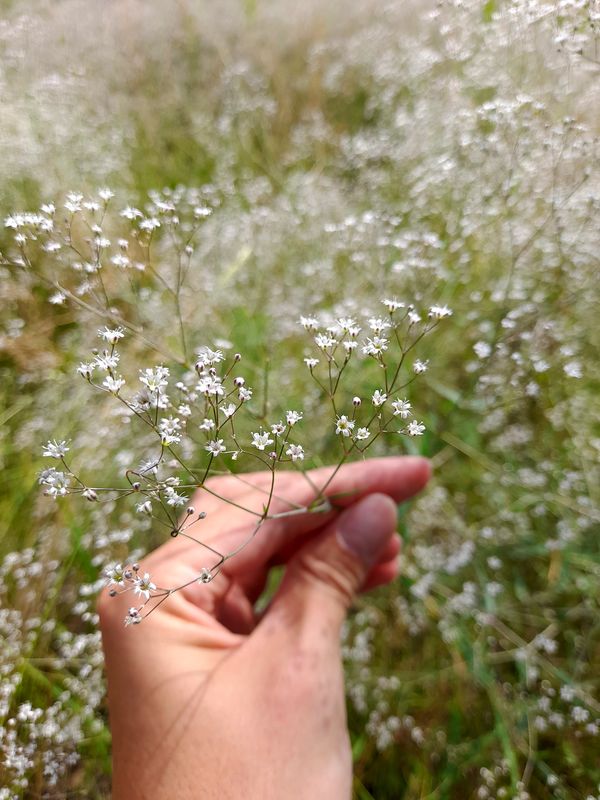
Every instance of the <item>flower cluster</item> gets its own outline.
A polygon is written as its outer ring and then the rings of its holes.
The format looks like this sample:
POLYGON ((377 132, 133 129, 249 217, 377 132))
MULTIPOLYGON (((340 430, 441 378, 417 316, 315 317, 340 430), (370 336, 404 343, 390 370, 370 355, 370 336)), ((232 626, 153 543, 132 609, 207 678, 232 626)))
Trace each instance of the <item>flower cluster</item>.
MULTIPOLYGON (((41 455, 59 462, 59 467, 45 468, 38 477, 46 495, 56 498, 75 493, 94 503, 131 497, 136 511, 166 529, 170 535, 191 538, 204 548, 203 542, 185 531, 205 515, 189 505, 191 493, 203 488, 214 473, 235 468, 266 469, 273 473, 282 467, 304 470, 313 450, 303 433, 304 412, 289 408, 273 419, 258 411, 253 390, 241 372, 242 354, 227 355, 225 349, 202 346, 197 348, 192 367, 156 365, 139 369, 135 381, 123 377, 120 345, 127 339, 124 327, 105 326, 96 333, 105 346, 95 350, 91 359, 77 366, 77 373, 92 387, 121 405, 126 423, 136 422, 145 445, 142 459, 124 469, 124 487, 101 487, 72 467, 70 442, 49 440, 41 455)), ((403 394, 426 369, 426 363, 411 356, 416 345, 452 312, 446 307, 433 306, 423 319, 412 304, 384 298, 385 317, 367 316, 366 333, 356 319, 340 316, 332 325, 322 325, 316 317, 300 317, 300 325, 312 338, 319 357, 303 359, 325 403, 330 406, 330 424, 340 443, 339 464, 354 455, 361 456, 384 434, 421 436, 426 425, 412 418, 412 404, 403 394), (345 387, 357 359, 361 371, 372 362, 383 385, 363 400, 345 387)), ((108 566, 106 574, 111 596, 130 591, 142 604, 130 607, 124 623, 137 624, 183 586, 159 587, 136 564, 108 566)), ((205 583, 217 576, 224 562, 240 551, 221 553, 209 548, 215 557, 214 563, 206 567, 193 579, 205 583)), ((248 543, 268 518, 273 492, 273 485, 248 543)), ((317 493, 312 503, 325 500, 317 493)))

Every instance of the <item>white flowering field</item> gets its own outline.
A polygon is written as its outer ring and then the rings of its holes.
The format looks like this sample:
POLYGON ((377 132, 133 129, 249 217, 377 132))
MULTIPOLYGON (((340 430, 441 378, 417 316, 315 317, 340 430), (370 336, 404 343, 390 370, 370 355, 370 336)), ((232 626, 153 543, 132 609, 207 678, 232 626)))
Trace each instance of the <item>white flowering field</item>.
MULTIPOLYGON (((202 508, 189 506, 191 493, 225 472, 302 470, 376 455, 421 454, 431 459, 435 475, 423 494, 398 512, 403 549, 399 579, 357 602, 343 635, 357 800, 594 799, 600 798, 600 167, 600 2, 596 0, 331 0, 218 0, 27 0, 3 0, 0 7, 0 798, 109 798, 111 754, 95 597, 105 584, 134 598, 124 624, 147 626, 176 587, 158 588, 135 562, 166 538, 201 528, 202 508)), ((197 581, 219 580, 220 565, 237 554, 213 551, 197 581)), ((270 489, 252 535, 259 536, 275 492, 270 489)), ((325 501, 316 490, 312 512, 325 501)))

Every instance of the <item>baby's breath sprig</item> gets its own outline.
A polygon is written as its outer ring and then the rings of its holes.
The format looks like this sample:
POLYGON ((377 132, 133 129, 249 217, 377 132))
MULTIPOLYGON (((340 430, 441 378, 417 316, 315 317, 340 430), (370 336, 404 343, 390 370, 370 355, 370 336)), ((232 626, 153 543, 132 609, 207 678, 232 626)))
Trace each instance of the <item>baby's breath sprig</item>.
POLYGON ((419 341, 452 313, 446 306, 432 306, 424 320, 412 304, 385 299, 386 317, 367 316, 367 334, 361 336, 363 328, 351 317, 338 318, 332 325, 322 325, 316 317, 301 317, 300 324, 312 335, 319 357, 304 358, 310 373, 331 409, 331 423, 342 447, 339 460, 325 486, 313 487, 314 495, 304 507, 291 504, 288 510, 272 512, 276 472, 282 468, 299 470, 306 477, 305 464, 312 454, 303 426, 304 411, 288 408, 277 420, 270 420, 251 407, 254 393, 239 369, 241 353, 229 358, 222 348, 199 347, 192 369, 157 364, 139 369, 136 384, 122 376, 120 344, 127 334, 124 326, 100 328, 97 335, 105 345, 77 368, 78 373, 93 389, 113 397, 124 409, 128 419, 137 420, 146 454, 139 466, 126 468, 123 487, 93 486, 66 461, 71 443, 51 439, 43 449, 43 455, 60 462, 60 468, 47 468, 38 477, 47 495, 55 498, 78 493, 92 503, 133 497, 135 512, 147 516, 173 538, 183 537, 204 548, 211 560, 184 583, 168 587, 159 586, 136 563, 111 565, 104 571, 111 597, 129 592, 139 603, 130 607, 124 623, 136 626, 172 595, 193 583, 208 583, 217 577, 224 564, 249 544, 267 521, 295 514, 330 510, 325 491, 342 464, 354 455, 362 457, 379 437, 387 434, 421 436, 426 426, 412 417, 412 402, 404 396, 408 387, 427 370, 427 361, 407 360, 419 341), (247 539, 232 552, 220 552, 189 529, 207 516, 190 505, 190 494, 202 490, 247 513, 253 520, 247 539), (210 483, 210 477, 230 471, 238 460, 271 472, 272 479, 261 511, 235 502, 219 493, 210 483), (373 362, 379 369, 381 388, 374 389, 370 398, 361 398, 347 391, 355 361, 361 370, 373 362))
MULTIPOLYGON (((185 292, 196 236, 218 202, 214 195, 182 191, 166 197, 154 192, 147 206, 115 209, 112 191, 103 188, 95 198, 70 192, 62 204, 44 204, 37 213, 13 214, 4 223, 14 234, 13 265, 33 273, 54 292, 49 299, 54 305, 73 304, 103 321, 97 333, 100 343, 76 371, 95 390, 113 399, 135 428, 141 461, 126 468, 122 486, 99 486, 76 471, 70 460, 71 443, 61 440, 49 440, 42 453, 60 463, 41 472, 39 480, 46 494, 56 499, 69 494, 81 495, 92 504, 132 498, 135 513, 146 516, 171 536, 193 539, 212 559, 192 580, 205 584, 216 577, 226 561, 250 543, 268 519, 329 508, 324 492, 343 463, 364 456, 377 441, 388 435, 420 437, 426 425, 415 417, 409 387, 427 371, 429 362, 416 357, 416 348, 452 311, 445 305, 433 305, 424 313, 410 301, 385 296, 382 312, 322 320, 317 313, 300 317, 300 324, 312 338, 312 346, 303 359, 323 401, 321 412, 305 422, 305 411, 278 403, 278 413, 272 413, 266 394, 258 405, 249 378, 260 365, 250 363, 245 376, 241 353, 228 354, 229 345, 204 345, 192 351, 193 336, 184 323, 185 292), (190 507, 191 495, 200 490, 244 510, 253 521, 246 541, 233 552, 219 552, 188 530, 203 517, 190 507), (273 513, 275 474, 285 468, 299 471, 308 481, 307 466, 320 456, 318 442, 333 437, 339 442, 339 458, 325 487, 313 487, 314 495, 307 505, 273 513), (241 474, 250 469, 267 470, 272 479, 261 511, 236 503, 218 492, 209 479, 223 473, 241 474), (161 307, 174 311, 173 336, 157 344, 147 338, 151 318, 140 298, 150 284, 161 307), (121 350, 128 339, 138 341, 160 360, 131 372, 121 350), (358 396, 354 377, 357 371, 373 374, 371 396, 358 396), (169 349, 178 341, 178 353, 169 349)), ((172 587, 156 587, 150 576, 131 565, 110 567, 106 574, 113 593, 132 592, 141 603, 130 608, 126 623, 137 624, 187 583, 172 587)))

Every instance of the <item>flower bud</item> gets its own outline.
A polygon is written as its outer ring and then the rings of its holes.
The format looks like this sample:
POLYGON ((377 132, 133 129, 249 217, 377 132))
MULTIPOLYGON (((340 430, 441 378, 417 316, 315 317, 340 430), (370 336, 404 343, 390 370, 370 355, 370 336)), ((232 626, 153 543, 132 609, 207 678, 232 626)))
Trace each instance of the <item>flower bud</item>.
POLYGON ((209 583, 212 579, 212 575, 209 569, 203 568, 200 573, 197 579, 199 583, 209 583))

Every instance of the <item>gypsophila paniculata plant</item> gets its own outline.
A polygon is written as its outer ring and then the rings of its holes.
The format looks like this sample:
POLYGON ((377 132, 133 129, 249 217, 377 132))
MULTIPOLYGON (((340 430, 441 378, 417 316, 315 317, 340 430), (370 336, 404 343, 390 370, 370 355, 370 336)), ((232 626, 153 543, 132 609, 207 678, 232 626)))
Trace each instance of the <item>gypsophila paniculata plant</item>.
MULTIPOLYGON (((141 566, 145 553, 176 531, 181 543, 202 549, 202 477, 221 473, 249 481, 248 469, 302 470, 366 455, 405 451, 429 455, 435 467, 433 484, 398 519, 403 542, 400 580, 359 601, 344 630, 343 648, 357 797, 598 799, 599 671, 600 389, 598 307, 600 9, 597 0, 408 0, 293 4, 284 0, 138 3, 133 16, 120 3, 104 7, 101 27, 90 0, 17 0, 4 8, 0 29, 0 207, 0 412, 0 543, 2 559, 0 661, 5 699, 0 720, 0 784, 4 797, 108 793, 108 736, 99 698, 103 689, 93 607, 108 564, 139 619, 167 596, 141 566), (447 305, 455 312, 436 335, 415 338, 435 321, 428 309, 447 305), (40 720, 60 717, 59 731, 44 739, 40 720), (208 347, 224 359, 196 371, 208 347), (157 393, 139 380, 152 376, 168 383, 157 393), (198 390, 211 382, 223 386, 222 397, 198 390), (390 316, 382 298, 406 303, 390 316), (394 372, 410 344, 393 390, 394 372), (286 412, 303 414, 291 427, 286 412)), ((205 549, 207 577, 217 580, 221 554, 205 549)), ((266 508, 242 512, 257 526, 266 508)), ((322 507, 322 486, 316 486, 311 511, 322 507)))
POLYGON ((291 467, 306 476, 306 465, 320 455, 319 444, 329 433, 304 416, 304 410, 286 408, 278 397, 279 413, 266 413, 267 398, 258 401, 244 374, 242 355, 203 345, 195 349, 193 362, 189 360, 191 343, 199 333, 186 330, 180 306, 194 241, 203 219, 211 214, 210 206, 189 206, 189 197, 180 211, 174 201, 155 200, 143 211, 129 205, 115 215, 110 207, 114 192, 103 188, 94 199, 70 192, 59 210, 55 204, 45 204, 35 213, 16 213, 5 219, 5 227, 14 230, 15 266, 32 271, 53 287, 49 302, 60 305, 71 303, 114 323, 122 315, 110 300, 118 281, 128 280, 132 294, 140 294, 139 275, 164 286, 179 333, 180 357, 173 363, 138 367, 134 381, 123 376, 134 374, 134 368, 123 363, 120 346, 125 337, 144 333, 136 324, 106 325, 96 331, 100 343, 75 371, 94 390, 112 396, 143 443, 144 459, 128 466, 120 477, 123 485, 103 486, 75 466, 69 442, 53 438, 44 446, 42 456, 55 462, 38 475, 45 494, 55 499, 75 494, 94 504, 128 498, 138 514, 146 515, 170 536, 190 539, 206 550, 206 567, 180 586, 159 586, 134 562, 106 566, 105 573, 112 597, 128 592, 133 599, 124 623, 137 625, 173 594, 193 582, 208 583, 217 577, 224 563, 250 544, 266 520, 331 508, 324 492, 342 464, 350 459, 364 457, 373 443, 386 436, 422 437, 426 425, 416 417, 410 399, 413 384, 428 368, 428 361, 417 358, 418 344, 453 312, 445 305, 434 305, 421 312, 410 301, 382 297, 379 308, 362 320, 340 316, 327 325, 314 315, 300 315, 298 323, 306 335, 304 366, 327 407, 329 432, 337 436, 339 457, 325 485, 316 488, 309 506, 271 513, 276 471, 291 467), (265 494, 263 510, 245 509, 254 521, 246 543, 231 552, 219 552, 202 541, 203 510, 189 504, 190 496, 200 489, 228 501, 211 487, 210 478, 238 466, 243 470, 266 469, 272 473, 271 489, 265 494), (153 251, 153 241, 164 233, 174 242, 175 268, 163 275, 153 251), (357 394, 352 381, 357 372, 371 368, 379 384, 368 397, 357 394), (38 272, 36 253, 43 252, 54 276, 38 272), (106 234, 114 225, 118 231, 115 242, 106 234))

